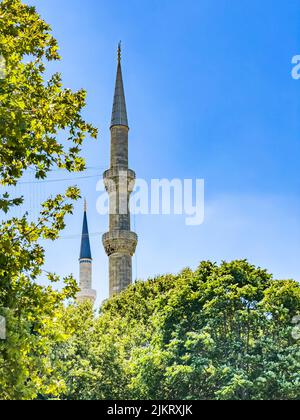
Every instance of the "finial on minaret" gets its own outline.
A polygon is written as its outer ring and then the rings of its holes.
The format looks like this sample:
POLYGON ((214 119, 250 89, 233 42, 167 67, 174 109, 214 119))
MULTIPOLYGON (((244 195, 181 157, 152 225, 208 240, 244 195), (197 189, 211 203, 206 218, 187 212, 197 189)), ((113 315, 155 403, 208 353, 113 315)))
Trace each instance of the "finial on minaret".
POLYGON ((87 201, 85 197, 84 199, 84 211, 86 214, 87 210, 87 201))
POLYGON ((121 61, 121 41, 119 41, 118 48, 118 63, 122 62, 121 61))

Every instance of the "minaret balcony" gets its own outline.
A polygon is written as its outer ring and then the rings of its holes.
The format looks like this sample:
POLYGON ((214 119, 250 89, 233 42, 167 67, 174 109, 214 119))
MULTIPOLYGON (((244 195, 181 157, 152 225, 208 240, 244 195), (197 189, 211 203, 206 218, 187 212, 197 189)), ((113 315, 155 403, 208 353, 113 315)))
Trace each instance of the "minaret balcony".
POLYGON ((109 256, 115 253, 119 253, 128 254, 133 256, 135 252, 138 240, 137 234, 133 232, 124 230, 114 230, 104 234, 102 239, 105 250, 107 255, 109 256))
POLYGON ((86 301, 90 301, 93 303, 95 302, 97 294, 96 290, 92 289, 81 289, 77 294, 77 301, 80 303, 82 303, 86 301))
POLYGON ((123 185, 127 183, 127 191, 132 192, 134 187, 136 176, 135 172, 131 169, 127 169, 121 166, 114 166, 104 172, 103 177, 105 187, 108 192, 115 192, 123 183, 123 185))

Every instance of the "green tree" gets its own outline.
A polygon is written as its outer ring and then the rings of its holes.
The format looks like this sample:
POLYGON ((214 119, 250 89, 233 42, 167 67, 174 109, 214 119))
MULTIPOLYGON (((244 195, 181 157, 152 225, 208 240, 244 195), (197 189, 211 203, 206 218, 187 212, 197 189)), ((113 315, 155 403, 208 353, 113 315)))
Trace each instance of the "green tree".
MULTIPOLYGON (((122 325, 117 320, 108 320, 102 317, 96 320, 90 303, 86 303, 78 306, 70 306, 65 309, 63 317, 63 324, 66 334, 69 334, 69 339, 63 343, 59 341, 54 342, 52 354, 55 361, 56 369, 55 376, 64 379, 65 387, 64 391, 60 394, 60 398, 66 400, 80 400, 103 399, 118 399, 130 396, 126 392, 127 379, 123 366, 126 355, 125 350, 127 337, 125 333, 122 339, 119 334, 112 334, 104 333, 105 329, 120 331, 122 325)), ((44 398, 51 398, 51 395, 44 395, 44 398)))
POLYGON ((75 187, 70 187, 64 194, 60 194, 46 201, 41 208, 40 216, 35 223, 29 221, 27 213, 22 218, 10 217, 10 211, 24 201, 22 197, 12 198, 5 190, 5 186, 15 186, 28 168, 34 171, 37 179, 43 179, 52 168, 66 169, 71 172, 84 170, 85 164, 80 154, 80 148, 85 136, 96 137, 97 131, 81 117, 81 113, 85 103, 86 93, 82 90, 76 92, 63 88, 61 74, 54 74, 48 81, 45 77, 47 61, 59 61, 58 46, 52 35, 50 26, 39 16, 34 7, 30 7, 20 0, 2 0, 0 4, 0 55, 1 59, 0 90, 0 183, 2 191, 0 198, 0 213, 7 214, 0 225, 0 315, 5 316, 7 321, 7 341, 0 341, 0 399, 28 399, 35 398, 42 393, 56 394, 64 383, 51 374, 54 368, 51 358, 50 349, 53 341, 62 341, 67 337, 58 327, 62 304, 67 299, 73 297, 77 290, 74 279, 70 277, 64 279, 65 286, 61 292, 57 292, 50 284, 58 280, 56 274, 48 273, 49 287, 43 287, 37 284, 44 264, 44 250, 40 244, 40 239, 55 240, 65 225, 65 216, 72 213, 73 201, 79 198, 79 190, 75 187))
MULTIPOLYGON (((203 261, 195 272, 187 269, 175 276, 170 275, 135 284, 103 305, 100 316, 94 321, 90 318, 88 336, 79 332, 71 360, 73 370, 66 369, 62 375, 66 378, 68 392, 60 397, 74 399, 121 399, 125 398, 142 399, 265 400, 287 399, 294 400, 300 399, 300 354, 299 343, 292 338, 292 318, 300 312, 300 285, 292 280, 275 280, 266 271, 251 265, 246 261, 234 261, 219 265, 203 261)), ((80 314, 82 307, 75 310, 80 314)))

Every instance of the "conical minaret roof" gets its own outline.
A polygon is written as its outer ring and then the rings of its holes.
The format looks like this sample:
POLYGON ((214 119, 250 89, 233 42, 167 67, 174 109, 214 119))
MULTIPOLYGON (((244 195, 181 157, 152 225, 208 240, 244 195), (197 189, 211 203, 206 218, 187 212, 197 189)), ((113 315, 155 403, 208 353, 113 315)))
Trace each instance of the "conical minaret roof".
POLYGON ((123 82, 121 64, 121 43, 119 43, 118 52, 118 63, 116 80, 114 97, 112 115, 111 123, 111 127, 119 125, 128 127, 128 122, 126 104, 124 89, 123 82))
POLYGON ((86 202, 85 200, 84 211, 83 224, 82 235, 81 244, 80 255, 80 259, 92 259, 90 243, 87 216, 87 207, 86 202))

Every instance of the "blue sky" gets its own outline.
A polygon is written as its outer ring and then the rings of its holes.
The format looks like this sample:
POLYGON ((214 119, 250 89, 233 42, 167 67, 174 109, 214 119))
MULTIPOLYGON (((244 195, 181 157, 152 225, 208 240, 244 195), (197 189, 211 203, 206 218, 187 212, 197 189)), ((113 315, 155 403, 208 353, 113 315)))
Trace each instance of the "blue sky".
MULTIPOLYGON (((300 53, 299 0, 197 0, 32 0, 28 0, 52 26, 54 34, 59 42, 62 61, 49 67, 49 71, 61 71, 65 86, 75 89, 84 88, 88 91, 88 100, 84 115, 100 129, 99 141, 87 140, 83 149, 89 169, 85 175, 91 177, 77 181, 89 203, 89 222, 94 263, 94 286, 97 290, 99 303, 108 295, 108 274, 107 259, 101 243, 101 233, 107 230, 107 218, 97 214, 95 205, 97 199, 96 178, 109 164, 109 125, 116 68, 116 49, 119 39, 123 42, 123 71, 130 128, 130 165, 140 178, 204 178, 206 185, 206 217, 203 225, 196 227, 185 226, 182 216, 136 216, 133 225, 140 238, 134 264, 134 277, 145 279, 160 273, 175 272, 186 266, 195 267, 203 258, 217 261, 244 258, 273 272, 276 277, 300 279, 300 197, 299 163, 300 149, 300 82, 291 78, 292 57, 300 53)), ((47 270, 53 270, 62 275, 72 272, 78 277, 78 259, 82 218, 82 203, 78 203, 62 239, 53 244, 47 244, 47 270)), ((62 190, 66 182, 30 186, 31 209, 42 195, 62 190)), ((61 179, 66 174, 50 174, 61 179)))

